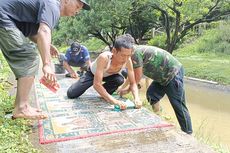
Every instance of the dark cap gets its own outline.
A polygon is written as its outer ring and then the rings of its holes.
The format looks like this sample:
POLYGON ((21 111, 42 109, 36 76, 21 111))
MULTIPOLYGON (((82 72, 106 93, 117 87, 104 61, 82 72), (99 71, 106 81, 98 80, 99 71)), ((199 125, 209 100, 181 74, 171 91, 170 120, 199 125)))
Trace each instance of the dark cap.
POLYGON ((84 5, 83 4, 83 9, 88 10, 90 10, 91 9, 89 4, 84 1, 86 0, 80 0, 84 5))
POLYGON ((79 52, 81 48, 81 45, 79 43, 75 42, 71 44, 71 51, 74 52, 79 52))

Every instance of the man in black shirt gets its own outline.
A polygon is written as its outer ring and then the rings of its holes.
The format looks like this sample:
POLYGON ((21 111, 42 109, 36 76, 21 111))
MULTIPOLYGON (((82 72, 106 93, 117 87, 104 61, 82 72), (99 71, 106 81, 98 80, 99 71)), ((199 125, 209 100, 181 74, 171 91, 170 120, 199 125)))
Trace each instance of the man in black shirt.
POLYGON ((60 16, 73 16, 79 12, 82 8, 88 10, 91 8, 85 1, 81 0, 29 0, 2 0, 0 3, 0 48, 11 69, 14 73, 16 77, 17 81, 17 91, 15 103, 15 108, 13 114, 13 118, 43 119, 47 118, 47 115, 41 113, 38 109, 34 108, 29 105, 29 94, 34 81, 35 74, 37 73, 39 64, 39 60, 36 49, 35 45, 28 40, 27 38, 31 39, 36 44, 41 56, 43 65, 42 68, 44 75, 48 82, 52 84, 56 84, 56 78, 54 73, 51 67, 51 55, 55 56, 58 53, 56 48, 51 45, 51 31, 55 26, 59 20, 60 16))

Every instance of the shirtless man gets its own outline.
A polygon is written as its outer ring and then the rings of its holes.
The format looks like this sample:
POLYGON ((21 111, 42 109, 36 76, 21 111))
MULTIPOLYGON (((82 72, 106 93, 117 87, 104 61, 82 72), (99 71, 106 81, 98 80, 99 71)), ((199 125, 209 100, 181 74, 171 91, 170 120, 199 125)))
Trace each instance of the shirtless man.
POLYGON ((123 84, 124 80, 123 76, 121 74, 122 69, 126 68, 128 72, 128 79, 130 80, 130 84, 129 88, 132 93, 134 98, 134 103, 138 109, 142 104, 140 100, 138 95, 138 91, 134 76, 133 68, 131 58, 130 58, 133 52, 133 44, 130 40, 131 35, 123 35, 118 37, 115 41, 114 46, 111 52, 107 51, 100 54, 96 60, 92 63, 89 70, 75 83, 68 89, 67 94, 68 98, 76 98, 82 95, 87 89, 93 85, 94 89, 108 102, 117 105, 119 105, 121 109, 126 109, 126 104, 121 101, 116 99, 111 95, 116 91, 119 86, 123 84))

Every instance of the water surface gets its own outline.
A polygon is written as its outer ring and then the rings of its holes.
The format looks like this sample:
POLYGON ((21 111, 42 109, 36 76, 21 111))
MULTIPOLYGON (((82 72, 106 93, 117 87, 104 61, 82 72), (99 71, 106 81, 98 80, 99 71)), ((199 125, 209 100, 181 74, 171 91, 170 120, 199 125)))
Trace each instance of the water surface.
MULTIPOLYGON (((189 109, 192 120, 194 133, 198 135, 202 135, 203 137, 207 138, 211 141, 216 143, 220 143, 226 147, 230 148, 230 92, 229 88, 225 88, 221 86, 204 83, 193 81, 185 80, 185 86, 187 105, 189 109)), ((163 108, 163 115, 168 117, 170 116, 175 123, 179 126, 172 108, 166 96, 161 100, 161 104, 163 108)), ((142 88, 141 94, 144 96, 145 92, 142 88)))

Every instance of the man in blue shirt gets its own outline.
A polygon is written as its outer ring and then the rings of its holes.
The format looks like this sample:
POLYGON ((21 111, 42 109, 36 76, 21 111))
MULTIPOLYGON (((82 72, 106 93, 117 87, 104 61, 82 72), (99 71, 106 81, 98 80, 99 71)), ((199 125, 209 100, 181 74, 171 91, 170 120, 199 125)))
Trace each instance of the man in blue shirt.
POLYGON ((90 56, 87 48, 84 46, 76 42, 75 42, 73 43, 72 43, 70 48, 68 48, 65 55, 61 54, 60 53, 59 60, 62 66, 68 71, 67 77, 77 78, 78 76, 74 70, 73 70, 71 66, 76 67, 80 67, 80 71, 78 71, 80 77, 82 75, 84 71, 86 71, 90 64, 90 56))

